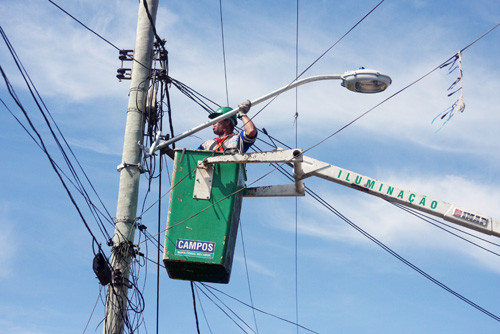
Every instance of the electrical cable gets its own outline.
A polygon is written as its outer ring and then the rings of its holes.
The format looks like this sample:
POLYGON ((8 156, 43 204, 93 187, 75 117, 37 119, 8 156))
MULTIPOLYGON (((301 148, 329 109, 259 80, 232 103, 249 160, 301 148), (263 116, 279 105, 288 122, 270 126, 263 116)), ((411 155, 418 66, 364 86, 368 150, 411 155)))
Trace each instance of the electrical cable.
POLYGON ((244 258, 245 268, 248 287, 250 299, 250 304, 251 302, 253 316, 255 327, 255 333, 259 333, 256 317, 253 300, 253 297, 251 288, 249 272, 247 263, 246 250, 244 239, 243 229, 243 225, 241 219, 240 220, 239 227, 241 239, 242 247, 244 258))
POLYGON ((182 93, 197 104, 208 113, 211 113, 213 109, 221 107, 222 106, 213 101, 191 88, 185 84, 171 77, 169 77, 167 82, 171 83, 182 93), (210 107, 210 105, 206 102, 210 102, 215 107, 210 107))
MULTIPOLYGON (((157 230, 159 234, 161 229, 160 223, 161 225, 161 201, 162 195, 161 197, 162 189, 162 176, 163 162, 160 155, 159 175, 158 196, 158 211, 157 230)), ((160 252, 157 252, 157 259, 158 263, 157 268, 157 295, 156 316, 156 333, 159 334, 159 313, 160 291, 160 252)), ((161 247, 160 241, 158 237, 158 251, 161 247)), ((162 127, 162 123, 160 123, 160 132, 162 127)))
MULTIPOLYGON (((72 165, 70 158, 66 153, 56 133, 53 129, 50 120, 54 124, 60 136, 72 154, 73 159, 77 161, 83 173, 86 174, 72 151, 44 102, 16 54, 2 29, 2 35, 27 86, 52 136, 63 156, 70 171, 78 185, 77 190, 78 188, 85 198, 88 198, 87 203, 97 221, 100 228, 99 220, 94 213, 93 208, 94 207, 85 189, 78 176, 78 174, 72 165)), ((46 155, 53 168, 57 175, 90 234, 102 253, 101 247, 85 219, 73 196, 67 186, 61 173, 56 163, 49 152, 42 138, 30 118, 26 110, 15 93, 4 71, 0 68, 8 89, 11 96, 19 107, 27 120, 32 130, 39 139, 34 141, 38 143, 42 150, 46 155)), ((138 314, 142 314, 143 308, 136 309, 144 304, 142 294, 135 289, 133 292, 133 297, 139 298, 137 306, 134 305, 134 299, 129 299, 133 311, 134 309, 138 314)), ((136 327, 124 316, 126 327, 132 332, 142 324, 138 321, 136 327)), ((128 281, 136 288, 136 283, 128 281)), ((124 313, 123 309, 118 313, 124 313)), ((90 180, 87 178, 88 182, 91 184, 90 180)))
MULTIPOLYGON (((253 308, 257 311, 261 313, 272 317, 292 325, 300 327, 300 328, 312 333, 318 333, 308 328, 294 322, 270 313, 257 308, 253 308)), ((216 288, 212 286, 206 284, 202 282, 197 282, 197 283, 202 285, 203 286, 208 290, 208 289, 216 291, 224 295, 229 298, 230 298, 247 307, 252 308, 252 306, 216 288)))
POLYGON ((226 60, 225 45, 224 32, 223 17, 222 4, 222 0, 219 0, 220 18, 221 31, 222 49, 223 56, 224 72, 225 83, 226 97, 226 106, 229 106, 229 101, 228 84, 227 73, 226 60))
MULTIPOLYGON (((112 225, 112 218, 79 161, 69 145, 38 91, 21 61, 7 37, 4 31, 0 27, 2 36, 26 84, 31 94, 33 99, 44 119, 46 124, 50 131, 54 140, 58 147, 76 183, 71 180, 54 160, 54 164, 85 199, 87 204, 97 223, 102 233, 109 238, 108 232, 99 217, 99 215, 103 216, 112 225), (51 121, 75 161, 104 209, 108 215, 107 217, 92 203, 91 199, 72 164, 70 159, 67 154, 53 129, 50 121, 51 121)), ((43 151, 42 146, 34 138, 16 116, 15 118, 18 122, 43 151)), ((18 106, 23 105, 15 93, 10 95, 15 99, 18 106)), ((5 75, 6 84, 9 79, 5 75)), ((25 117, 29 118, 26 112, 25 117)), ((9 110, 12 116, 14 114, 9 110)))
POLYGON ((312 191, 306 186, 306 193, 310 194, 313 198, 338 217, 373 242, 384 250, 409 267, 430 281, 456 297, 460 299, 484 314, 497 321, 500 322, 500 317, 492 313, 449 287, 424 271, 409 261, 404 258, 380 241, 361 228, 342 214, 322 198, 312 191))
MULTIPOLYGON (((385 1, 382 0, 374 7, 353 26, 342 36, 327 49, 308 66, 297 76, 290 82, 288 86, 292 84, 302 76, 308 71, 321 59, 329 52, 349 34, 360 24, 371 14, 385 1)), ((274 97, 261 108, 251 119, 255 118, 259 114, 279 96, 280 94, 274 97)))
MULTIPOLYGON (((449 62, 454 60, 457 54, 455 54, 443 62, 439 65, 429 71, 425 74, 399 90, 383 100, 351 121, 320 141, 303 151, 303 153, 311 150, 324 142, 340 132, 354 123, 378 107, 394 97, 422 80, 437 70, 449 65, 449 62)), ((500 25, 499 23, 482 35, 469 44, 459 52, 462 52, 477 42, 500 25)))
MULTIPOLYGON (((112 47, 119 51, 123 50, 119 48, 114 44, 83 23, 82 21, 78 19, 52 0, 47 0, 57 8, 67 15, 86 29, 92 33, 112 47)), ((146 68, 150 68, 149 67, 141 63, 134 58, 130 59, 136 62, 140 65, 146 68)))
POLYGON ((213 334, 205 312, 204 309, 201 298, 200 299, 198 291, 200 289, 196 286, 194 287, 196 287, 195 291, 197 299, 198 299, 201 310, 210 333, 213 334))
MULTIPOLYGON (((294 244, 295 286, 295 319, 296 323, 299 323, 299 308, 298 285, 298 197, 294 197, 295 207, 295 227, 294 244)), ((299 0, 296 0, 296 19, 295 54, 295 77, 298 77, 299 59, 299 0)), ((295 147, 299 147, 298 142, 298 119, 299 115, 298 110, 298 86, 295 89, 295 113, 294 117, 295 133, 295 147)), ((299 328, 297 325, 296 329, 296 333, 299 334, 299 328)))
MULTIPOLYGON (((31 120, 26 110, 22 104, 2 67, 0 65, 0 69, 9 93, 22 112, 32 130, 38 139, 37 142, 49 161, 74 206, 88 231, 92 237, 93 240, 99 245, 98 241, 84 217, 70 190, 67 186, 65 181, 55 162, 47 148, 44 141, 31 120)), ((31 94, 54 138, 58 142, 57 137, 53 131, 40 103, 36 97, 34 90, 37 92, 23 66, 8 39, 8 38, 2 28, 0 26, 0 33, 9 49, 10 52, 31 94)), ((71 169, 70 161, 66 160, 70 169, 71 169)))
MULTIPOLYGON (((390 254, 405 264, 415 271, 443 289, 493 319, 500 322, 500 317, 485 309, 459 293, 450 288, 424 271, 401 256, 376 238, 374 237, 343 215, 331 205, 313 191, 308 186, 304 186, 307 193, 319 203, 349 225, 390 254)), ((276 167, 280 172, 291 180, 293 180, 293 176, 291 176, 289 172, 284 171, 281 164, 281 166, 276 167)))
POLYGON ((149 10, 148 5, 146 0, 141 0, 141 1, 143 4, 149 21, 155 37, 156 41, 160 47, 164 50, 165 50, 164 46, 164 42, 158 34, 157 32, 155 23, 153 19, 149 10))
POLYGON ((201 282, 196 282, 201 284, 204 288, 205 286, 206 292, 208 292, 209 293, 223 305, 228 311, 227 313, 219 304, 218 304, 211 298, 207 295, 203 289, 200 289, 200 291, 229 318, 240 328, 243 332, 248 333, 228 312, 232 313, 240 322, 254 333, 256 332, 239 316, 225 303, 217 296, 210 290, 206 288, 206 285, 201 282))
POLYGON ((438 225, 439 224, 447 226, 449 228, 454 229, 458 231, 466 234, 472 237, 474 237, 494 245, 500 247, 500 245, 490 242, 484 238, 480 238, 472 234, 449 225, 442 222, 440 222, 435 219, 413 209, 405 206, 401 204, 387 200, 385 200, 400 209, 407 212, 412 215, 454 236, 479 248, 496 256, 500 256, 500 253, 497 253, 459 235, 438 225), (430 221, 433 220, 434 222, 430 221))
POLYGON ((120 51, 120 48, 119 48, 115 45, 93 30, 86 25, 68 12, 59 5, 54 2, 55 1, 49 0, 48 1, 56 7, 63 12, 82 26, 92 33, 111 46, 117 50, 120 51))
MULTIPOLYGON (((437 70, 449 65, 449 62, 454 60, 457 54, 455 54, 449 58, 417 79, 402 88, 363 113, 351 121, 317 143, 308 148, 303 151, 303 154, 311 150, 324 142, 340 132, 354 123, 378 107, 399 94, 422 80, 437 70)), ((500 26, 500 22, 462 49, 460 52, 463 52, 488 34, 499 26, 500 26)), ((259 111, 259 113, 267 106, 270 102, 259 111)), ((277 96, 271 100, 272 103, 277 96)))
POLYGON ((208 294, 204 291, 197 285, 198 290, 202 292, 209 301, 210 301, 218 308, 231 320, 240 328, 243 332, 248 333, 237 321, 233 318, 220 306, 211 298, 207 295, 208 294))
POLYGON ((83 331, 83 334, 85 334, 85 333, 92 318, 95 310, 99 301, 102 289, 102 286, 99 286, 99 291, 96 302, 92 310, 88 320, 85 327, 83 331))
POLYGON ((193 305, 195 320, 197 331, 198 334, 200 334, 200 331, 198 317, 196 305, 196 300, 194 288, 193 281, 190 281, 191 290, 192 294, 193 305))

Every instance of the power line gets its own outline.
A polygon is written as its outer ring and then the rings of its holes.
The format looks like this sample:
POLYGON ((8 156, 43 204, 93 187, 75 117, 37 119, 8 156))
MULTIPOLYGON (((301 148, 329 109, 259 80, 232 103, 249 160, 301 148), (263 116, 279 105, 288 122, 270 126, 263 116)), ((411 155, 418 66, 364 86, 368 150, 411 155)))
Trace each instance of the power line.
MULTIPOLYGON (((52 0, 46 0, 48 1, 79 24, 92 33, 112 47, 119 51, 123 50, 119 48, 114 44, 92 29, 90 28, 81 21, 57 4, 52 0)), ((140 65, 146 68, 150 68, 149 67, 136 60, 137 59, 133 58, 131 59, 136 62, 140 65)), ((147 11, 147 6, 145 3, 146 9, 147 11)), ((154 29, 154 25, 152 24, 153 29, 154 29)))
POLYGON ((255 330, 257 334, 259 332, 255 313, 253 298, 251 287, 250 280, 249 272, 247 262, 246 249, 244 240, 243 227, 242 221, 240 220, 239 228, 240 232, 242 247, 244 258, 245 268, 248 287, 253 316, 254 321, 255 325, 255 330))
POLYGON ((463 233, 468 235, 468 236, 476 238, 489 243, 498 247, 500 247, 498 244, 490 242, 483 238, 478 237, 472 234, 449 225, 442 222, 440 222, 435 219, 415 210, 398 203, 385 200, 402 210, 407 212, 428 223, 450 234, 483 250, 500 257, 500 254, 493 251, 484 247, 453 232, 443 227, 438 225, 439 224, 443 225, 447 227, 463 233))
POLYGON ((196 299, 195 294, 193 281, 190 281, 191 290, 192 294, 193 305, 195 320, 197 331, 198 334, 200 334, 200 331, 198 318, 196 304, 196 299))
POLYGON ((218 289, 212 286, 206 284, 202 282, 197 282, 198 284, 204 286, 208 291, 208 289, 216 291, 224 295, 229 298, 234 300, 243 305, 247 307, 252 308, 261 313, 272 317, 282 321, 299 327, 303 329, 312 333, 318 333, 306 327, 294 322, 278 316, 273 314, 254 307, 218 289))
POLYGON ((199 296, 198 290, 199 290, 197 286, 197 290, 196 288, 195 292, 198 299, 199 303, 201 309, 206 323, 210 333, 212 334, 213 333, 212 331, 206 315, 202 302, 199 296))
POLYGON ((490 312, 464 296, 449 287, 424 271, 406 259, 364 230, 342 214, 332 206, 306 186, 306 192, 308 193, 316 200, 342 220, 373 242, 403 263, 430 281, 478 310, 486 315, 499 322, 500 322, 500 317, 490 312))
MULTIPOLYGON (((298 197, 295 197, 294 201, 295 203, 295 229, 294 244, 295 284, 295 320, 297 324, 299 321, 299 309, 298 286, 298 197)), ((299 0, 296 0, 296 20, 295 43, 295 77, 298 77, 299 59, 299 0)), ((298 108, 298 86, 295 89, 295 113, 294 117, 295 133, 295 147, 298 147, 298 115, 299 117, 298 108)), ((297 325, 296 330, 297 334, 299 333, 299 328, 297 325)))
MULTIPOLYGON (((78 164, 82 172, 86 175, 84 171, 56 123, 26 70, 2 28, 0 26, 0 32, 27 87, 50 133, 65 161, 74 179, 75 183, 69 180, 76 188, 85 199, 88 206, 104 236, 110 238, 105 227, 99 217, 100 212, 92 202, 71 161, 70 157, 65 150, 59 138, 61 138, 70 151, 73 158, 78 164)), ((29 127, 34 134, 29 133, 34 140, 44 153, 48 159, 53 169, 60 181, 87 230, 98 247, 100 253, 104 253, 100 243, 87 222, 77 202, 65 181, 66 175, 55 161, 47 147, 44 140, 29 116, 28 112, 21 102, 2 67, 0 65, 0 70, 7 87, 9 93, 21 111, 29 125, 29 127)), ((137 298, 138 301, 137 306, 144 305, 143 298, 133 279, 132 281, 128 281, 134 290, 131 298, 137 298)), ((134 303, 135 300, 127 298, 131 306, 131 310, 136 311, 136 314, 142 314, 143 307, 137 308, 134 303)), ((135 330, 134 323, 129 321, 127 316, 126 323, 127 328, 132 332, 135 330)), ((105 262, 109 265, 107 257, 105 262)), ((24 130, 29 128, 23 126, 24 130)), ((86 180, 92 185, 89 179, 86 180)))
MULTIPOLYGON (((495 320, 500 322, 500 317, 494 314, 480 306, 433 277, 406 259, 364 230, 352 221, 346 217, 320 196, 318 195, 307 186, 305 186, 306 193, 312 196, 317 202, 321 204, 327 209, 349 225, 380 247, 415 271, 437 285, 481 312, 495 320)), ((287 171, 283 170, 282 165, 276 167, 280 172, 291 180, 293 180, 293 176, 287 171)))
POLYGON ((232 313, 235 317, 239 319, 243 324, 253 332, 255 333, 247 323, 242 319, 230 308, 217 297, 213 292, 208 289, 207 289, 205 284, 201 283, 201 285, 205 288, 207 292, 206 293, 203 289, 201 289, 199 285, 196 285, 199 291, 200 291, 218 308, 231 320, 240 328, 243 332, 248 333, 242 326, 239 322, 235 320, 228 312, 232 313), (212 299, 207 293, 208 292, 212 294, 221 304, 225 306, 228 311, 227 311, 212 299))
MULTIPOLYGON (((402 88, 382 101, 360 115, 331 134, 305 150, 302 152, 304 153, 316 147, 348 127, 357 121, 365 116, 372 111, 388 101, 401 93, 422 80, 437 70, 449 65, 449 62, 456 58, 456 54, 455 54, 440 64, 406 86, 402 88)), ((485 33, 476 39, 465 47, 459 52, 462 52, 477 42, 500 25, 500 22, 493 27, 485 33)))
MULTIPOLYGON (((371 14, 385 1, 382 0, 366 14, 355 24, 342 36, 328 48, 308 66, 298 75, 288 84, 290 85, 302 76, 330 51, 348 35, 360 24, 371 14)), ((280 95, 274 97, 259 110, 252 118, 252 119, 262 112, 269 105, 280 95)))
POLYGON ((120 51, 120 48, 119 48, 115 45, 86 25, 78 19, 64 9, 53 1, 52 0, 48 0, 48 1, 71 18, 81 25, 89 31, 114 48, 119 51, 120 51))
MULTIPOLYGON (((97 239, 90 228, 83 215, 71 192, 67 186, 57 164, 54 160, 47 148, 44 141, 29 117, 28 113, 14 91, 14 89, 2 67, 0 65, 0 69, 9 93, 22 112, 28 123, 31 130, 35 133, 39 147, 40 147, 47 157, 52 167, 66 191, 71 201, 77 210, 84 224, 94 240, 99 244, 97 239)), ((2 28, 0 26, 0 32, 26 84, 28 89, 33 97, 34 101, 42 115, 45 122, 65 159, 67 165, 79 185, 82 186, 71 163, 59 141, 57 136, 53 129, 47 116, 44 111, 43 105, 48 112, 44 103, 25 69, 15 51, 8 38, 2 28)), ((30 136, 34 138, 35 136, 30 136)))
POLYGON ((225 49, 224 28, 223 21, 222 0, 219 0, 220 16, 221 33, 222 49, 223 56, 224 74, 225 81, 226 99, 226 106, 230 106, 229 105, 228 82, 227 77, 226 56, 225 49))

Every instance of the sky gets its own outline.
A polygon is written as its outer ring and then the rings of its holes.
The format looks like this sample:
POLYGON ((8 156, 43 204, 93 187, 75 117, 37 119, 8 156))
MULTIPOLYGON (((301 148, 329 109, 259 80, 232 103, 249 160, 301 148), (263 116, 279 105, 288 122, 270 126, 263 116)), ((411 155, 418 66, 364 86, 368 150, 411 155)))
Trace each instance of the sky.
MULTIPOLYGON (((246 99, 254 100, 293 81, 305 69, 304 77, 323 74, 340 74, 363 67, 380 71, 391 76, 393 84, 382 94, 359 94, 346 90, 336 81, 314 82, 280 96, 256 116, 261 106, 251 108, 255 124, 290 147, 304 148, 307 156, 499 219, 500 137, 500 27, 475 41, 500 22, 500 4, 496 1, 385 1, 323 56, 318 58, 364 17, 380 1, 300 1, 297 21, 297 1, 222 1, 226 67, 224 74, 219 0, 188 1, 160 1, 156 23, 157 33, 167 41, 170 75, 221 105, 235 106, 246 99), (465 47, 462 57, 464 111, 445 123, 432 120, 456 102, 458 94, 450 96, 448 89, 459 73, 437 68, 465 47), (368 113, 321 144, 317 144, 370 109, 368 113)), ((197 305, 200 333, 310 333, 274 316, 294 322, 317 333, 498 333, 500 323, 424 277, 349 226, 312 198, 244 198, 230 284, 208 284, 221 291, 215 294, 247 324, 232 315, 243 330, 197 289, 197 305), (260 310, 253 315, 250 308, 226 296, 222 292, 260 310)), ((102 333, 104 291, 92 271, 93 250, 91 237, 44 154, 11 115, 22 116, 2 81, 0 91, 0 152, 2 156, 0 204, 0 333, 102 333)), ((130 82, 116 80, 116 69, 120 67, 117 50, 78 24, 48 1, 5 0, 0 3, 0 24, 110 215, 115 216, 124 129, 130 82)), ((434 279, 500 318, 500 266, 498 238, 459 228, 483 240, 455 231, 463 240, 380 199, 321 179, 306 179, 306 185, 362 229, 434 279)), ((58 1, 59 5, 120 49, 134 49, 138 1, 58 1)), ((164 267, 159 269, 159 333, 196 333, 190 282, 169 279, 164 267)), ((65 165, 2 39, 0 65, 58 163, 65 165)), ((145 306, 137 333, 156 333, 157 266, 142 259, 138 273, 145 306)), ((171 101, 175 132, 180 133, 206 121, 206 112, 171 86, 171 101)), ((248 184, 260 186, 290 182, 265 164, 247 166, 248 184)), ((155 235, 159 222, 163 240, 169 196, 163 198, 160 218, 157 205, 142 216, 142 223, 155 235)), ((87 221, 108 256, 111 250, 76 189, 70 188, 87 221)), ((213 133, 209 128, 177 143, 177 147, 195 148, 213 133)), ((156 262, 157 254, 153 241, 140 244, 145 255, 156 262)), ((162 174, 162 190, 169 189, 172 166, 170 161, 162 174)), ((146 207, 156 202, 159 183, 154 180, 146 207)), ((147 179, 141 178, 140 204, 147 191, 147 179)), ((264 151, 273 149, 268 144, 257 143, 264 151)), ((113 226, 107 222, 107 232, 112 234, 113 226)), ((270 142, 262 132, 258 138, 270 142)))

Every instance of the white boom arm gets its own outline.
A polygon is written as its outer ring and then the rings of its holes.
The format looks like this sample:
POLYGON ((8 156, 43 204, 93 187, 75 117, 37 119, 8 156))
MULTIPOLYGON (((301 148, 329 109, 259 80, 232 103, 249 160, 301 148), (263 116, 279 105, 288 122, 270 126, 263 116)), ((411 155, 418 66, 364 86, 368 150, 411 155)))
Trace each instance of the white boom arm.
MULTIPOLYGON (((270 186, 247 189, 245 196, 297 196, 304 195, 302 180, 309 177, 314 176, 346 186, 390 201, 399 203, 408 207, 436 216, 453 223, 490 235, 500 237, 500 220, 480 214, 476 212, 411 191, 400 188, 385 182, 344 169, 303 155, 300 149, 293 150, 281 150, 269 152, 244 154, 227 155, 207 158, 198 164, 198 169, 205 169, 216 163, 259 163, 280 162, 294 165, 295 187, 270 186)), ((211 182, 200 182, 204 184, 211 184, 211 182)))

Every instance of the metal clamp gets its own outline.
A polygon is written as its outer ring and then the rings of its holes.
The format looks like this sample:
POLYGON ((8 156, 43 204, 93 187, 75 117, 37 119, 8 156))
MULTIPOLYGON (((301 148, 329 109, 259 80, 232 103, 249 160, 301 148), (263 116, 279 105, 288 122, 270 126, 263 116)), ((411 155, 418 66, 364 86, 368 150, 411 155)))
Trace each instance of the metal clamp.
POLYGON ((123 163, 117 166, 117 171, 120 172, 125 168, 130 167, 134 167, 138 168, 139 172, 142 174, 146 172, 148 170, 143 169, 140 163, 136 164, 123 163))

